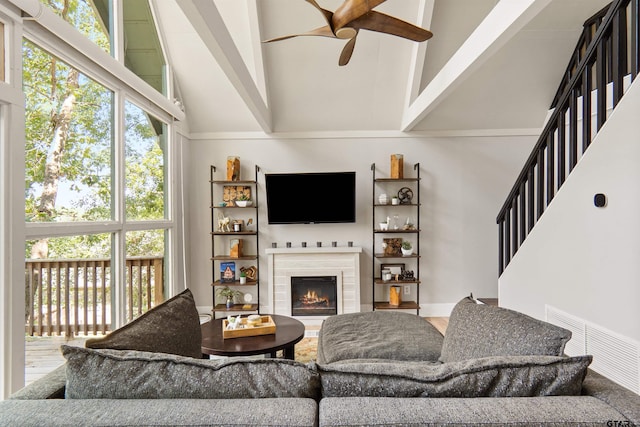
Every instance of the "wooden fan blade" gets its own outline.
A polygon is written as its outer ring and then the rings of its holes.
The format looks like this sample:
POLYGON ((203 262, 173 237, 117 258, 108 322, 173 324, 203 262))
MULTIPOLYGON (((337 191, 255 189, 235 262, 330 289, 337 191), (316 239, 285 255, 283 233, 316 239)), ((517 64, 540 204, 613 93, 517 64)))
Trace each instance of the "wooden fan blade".
POLYGON ((339 58, 339 66, 342 66, 347 65, 351 58, 355 45, 357 34, 356 32, 356 36, 352 37, 345 45, 343 49, 339 58))
POLYGON ((333 14, 332 21, 332 26, 335 31, 346 26, 351 22, 367 13, 386 0, 346 0, 336 10, 333 14))
POLYGON ((325 9, 318 5, 318 3, 314 0, 306 0, 308 3, 312 5, 323 14, 328 25, 332 27, 332 21, 333 13, 330 11, 325 9))
POLYGON ((433 36, 431 32, 427 30, 391 16, 376 11, 372 11, 351 22, 348 26, 358 29, 362 29, 389 34, 419 42, 427 40, 433 36))
POLYGON ((284 36, 262 41, 264 43, 268 43, 273 42, 280 41, 296 37, 305 36, 320 36, 332 38, 336 38, 330 27, 328 25, 326 26, 320 27, 310 31, 303 33, 284 36))

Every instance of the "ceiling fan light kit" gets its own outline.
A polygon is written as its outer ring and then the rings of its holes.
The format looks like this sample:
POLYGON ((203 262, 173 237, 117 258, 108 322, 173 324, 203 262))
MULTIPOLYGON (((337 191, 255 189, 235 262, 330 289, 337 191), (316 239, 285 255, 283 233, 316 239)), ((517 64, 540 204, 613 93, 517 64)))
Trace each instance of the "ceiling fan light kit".
POLYGON ((334 12, 324 9, 314 0, 304 0, 321 12, 328 25, 304 33, 288 35, 263 41, 265 43, 280 41, 300 36, 320 36, 348 40, 339 57, 339 66, 348 64, 353 52, 356 38, 360 29, 384 33, 419 42, 428 40, 433 34, 429 31, 399 19, 373 10, 377 6, 387 0, 345 0, 334 12))

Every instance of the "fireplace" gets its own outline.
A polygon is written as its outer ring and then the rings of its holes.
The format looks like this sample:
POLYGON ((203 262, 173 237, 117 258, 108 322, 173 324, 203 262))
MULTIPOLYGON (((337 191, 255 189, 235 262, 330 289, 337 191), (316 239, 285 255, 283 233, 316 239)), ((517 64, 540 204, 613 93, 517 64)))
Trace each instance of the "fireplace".
POLYGON ((291 316, 327 316, 337 314, 337 276, 291 276, 291 316))

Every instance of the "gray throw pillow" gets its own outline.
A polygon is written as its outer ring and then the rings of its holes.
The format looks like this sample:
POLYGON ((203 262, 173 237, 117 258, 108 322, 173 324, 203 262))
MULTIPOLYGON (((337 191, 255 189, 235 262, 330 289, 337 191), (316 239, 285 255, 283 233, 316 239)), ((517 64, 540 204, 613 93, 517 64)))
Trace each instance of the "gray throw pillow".
POLYGON ((508 356, 475 359, 442 364, 430 362, 349 361, 317 366, 321 377, 322 397, 353 397, 358 396, 381 397, 449 397, 460 398, 483 397, 521 397, 563 395, 579 395, 587 369, 592 360, 591 356, 566 357, 546 356, 508 356))
POLYGON ((202 336, 199 316, 191 290, 186 290, 153 308, 134 320, 109 334, 103 338, 90 339, 85 342, 86 348, 101 349, 134 350, 167 353, 197 358, 202 358, 201 346, 202 336))
POLYGON ((282 359, 254 359, 232 358, 220 360, 198 359, 167 354, 122 350, 96 350, 62 345, 62 352, 67 361, 67 374, 66 399, 174 399, 178 398, 205 399, 277 398, 284 397, 317 398, 319 391, 319 379, 316 371, 299 362, 282 359))
POLYGON ((571 337, 571 331, 533 318, 524 314, 508 309, 476 303, 468 297, 460 301, 452 311, 443 342, 440 361, 449 362, 493 356, 520 355, 539 355, 562 356, 566 344, 571 337))

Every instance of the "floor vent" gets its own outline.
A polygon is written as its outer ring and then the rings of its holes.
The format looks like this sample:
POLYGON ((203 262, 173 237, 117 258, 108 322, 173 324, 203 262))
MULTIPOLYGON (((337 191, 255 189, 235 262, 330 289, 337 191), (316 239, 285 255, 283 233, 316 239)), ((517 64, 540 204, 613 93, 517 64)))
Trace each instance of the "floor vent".
POLYGON ((546 306, 546 318, 548 322, 572 331, 572 338, 566 346, 565 351, 568 355, 593 354, 593 362, 590 367, 595 371, 609 378, 636 393, 640 393, 640 344, 636 341, 557 309, 551 306, 546 306))

